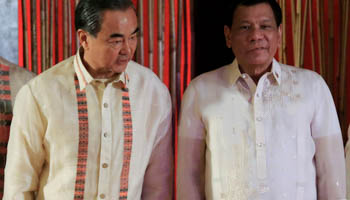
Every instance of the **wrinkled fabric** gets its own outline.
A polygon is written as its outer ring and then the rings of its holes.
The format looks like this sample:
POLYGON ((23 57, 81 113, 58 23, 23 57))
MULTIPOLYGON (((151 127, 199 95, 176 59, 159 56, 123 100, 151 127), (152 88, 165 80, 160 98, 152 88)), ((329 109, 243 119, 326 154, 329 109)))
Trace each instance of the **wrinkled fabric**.
POLYGON ((128 187, 128 199, 171 199, 172 194, 173 166, 171 126, 171 100, 167 89, 151 71, 134 62, 130 61, 125 72, 111 81, 106 81, 100 86, 104 80, 95 80, 88 74, 81 61, 79 53, 46 71, 21 89, 15 104, 5 175, 5 199, 73 199, 76 179, 79 135, 78 113, 74 77, 77 73, 80 90, 86 90, 89 129, 88 142, 88 156, 85 182, 84 199, 118 199, 123 158, 122 92, 120 85, 121 81, 125 83, 129 89, 133 130, 133 138, 128 187))
POLYGON ((324 80, 317 73, 281 64, 273 60, 271 72, 264 74, 256 85, 250 76, 240 72, 236 59, 232 64, 225 66, 214 71, 203 74, 191 82, 183 97, 180 120, 178 143, 177 198, 183 200, 198 200, 202 199, 213 200, 223 199, 258 200, 316 200, 345 199, 345 169, 344 152, 340 127, 332 97, 324 80))

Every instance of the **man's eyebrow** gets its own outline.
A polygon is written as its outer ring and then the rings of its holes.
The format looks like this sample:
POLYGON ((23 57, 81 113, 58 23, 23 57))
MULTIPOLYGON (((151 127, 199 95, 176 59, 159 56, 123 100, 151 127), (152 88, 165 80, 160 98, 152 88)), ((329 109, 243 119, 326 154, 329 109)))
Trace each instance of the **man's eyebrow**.
MULTIPOLYGON (((262 19, 261 22, 273 22, 274 20, 275 19, 266 18, 264 19, 262 19)), ((237 22, 242 23, 251 23, 251 21, 244 19, 240 21, 237 22)))
MULTIPOLYGON (((110 35, 110 38, 115 38, 124 37, 124 35, 119 33, 114 33, 110 35)), ((139 32, 139 28, 138 27, 132 32, 131 36, 132 35, 136 33, 139 32)))
POLYGON ((262 20, 262 22, 273 22, 275 20, 273 19, 266 19, 262 20))

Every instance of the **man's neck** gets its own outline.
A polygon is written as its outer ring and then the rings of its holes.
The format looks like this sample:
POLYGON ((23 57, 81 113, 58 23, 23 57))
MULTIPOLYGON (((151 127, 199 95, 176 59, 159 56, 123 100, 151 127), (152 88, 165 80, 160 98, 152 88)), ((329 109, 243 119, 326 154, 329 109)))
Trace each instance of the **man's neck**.
POLYGON ((106 67, 107 68, 97 68, 90 65, 88 59, 86 59, 83 51, 81 51, 80 54, 81 59, 84 66, 91 76, 95 79, 110 79, 114 77, 116 77, 120 74, 114 72, 110 69, 106 67))
POLYGON ((272 66, 272 62, 270 65, 266 66, 255 66, 257 65, 249 66, 245 66, 239 65, 239 68, 242 74, 245 73, 249 75, 252 78, 256 85, 257 85, 260 78, 266 73, 270 71, 271 71, 272 66))

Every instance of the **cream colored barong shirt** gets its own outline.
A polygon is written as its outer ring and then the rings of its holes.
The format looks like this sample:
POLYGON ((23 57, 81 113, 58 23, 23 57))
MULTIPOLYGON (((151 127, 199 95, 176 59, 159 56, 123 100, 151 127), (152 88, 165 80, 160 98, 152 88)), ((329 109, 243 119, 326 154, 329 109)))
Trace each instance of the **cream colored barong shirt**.
POLYGON ((261 77, 257 85, 253 81, 248 75, 240 73, 237 61, 214 71, 204 74, 193 80, 187 89, 183 98, 179 130, 177 184, 177 199, 182 200, 284 200, 328 200, 345 199, 345 171, 344 152, 340 128, 336 112, 331 95, 327 86, 321 77, 314 72, 284 65, 273 60, 272 70, 261 77))
POLYGON ((79 129, 76 90, 74 80, 75 73, 77 74, 80 90, 85 89, 88 107, 88 121, 89 125, 88 146, 84 199, 102 199, 115 200, 119 199, 120 178, 123 160, 123 137, 122 96, 120 81, 126 84, 129 89, 133 130, 133 140, 128 185, 128 199, 168 200, 172 198, 173 165, 171 125, 171 102, 168 90, 164 84, 148 69, 130 61, 125 72, 111 82, 104 83, 100 80, 94 80, 84 67, 79 53, 46 71, 23 87, 18 94, 14 110, 14 118, 12 123, 5 174, 5 199, 47 199, 54 200, 73 199, 75 189, 79 136, 79 129))

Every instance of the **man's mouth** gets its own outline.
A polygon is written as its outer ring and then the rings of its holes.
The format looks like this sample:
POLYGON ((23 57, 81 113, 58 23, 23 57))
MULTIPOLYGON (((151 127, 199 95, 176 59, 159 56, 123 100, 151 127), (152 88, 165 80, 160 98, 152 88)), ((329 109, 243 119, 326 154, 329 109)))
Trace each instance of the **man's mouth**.
POLYGON ((116 61, 119 63, 126 63, 130 60, 127 58, 121 58, 116 61))
POLYGON ((266 47, 256 47, 255 48, 251 48, 251 49, 247 51, 249 52, 256 52, 268 50, 268 48, 266 47))

